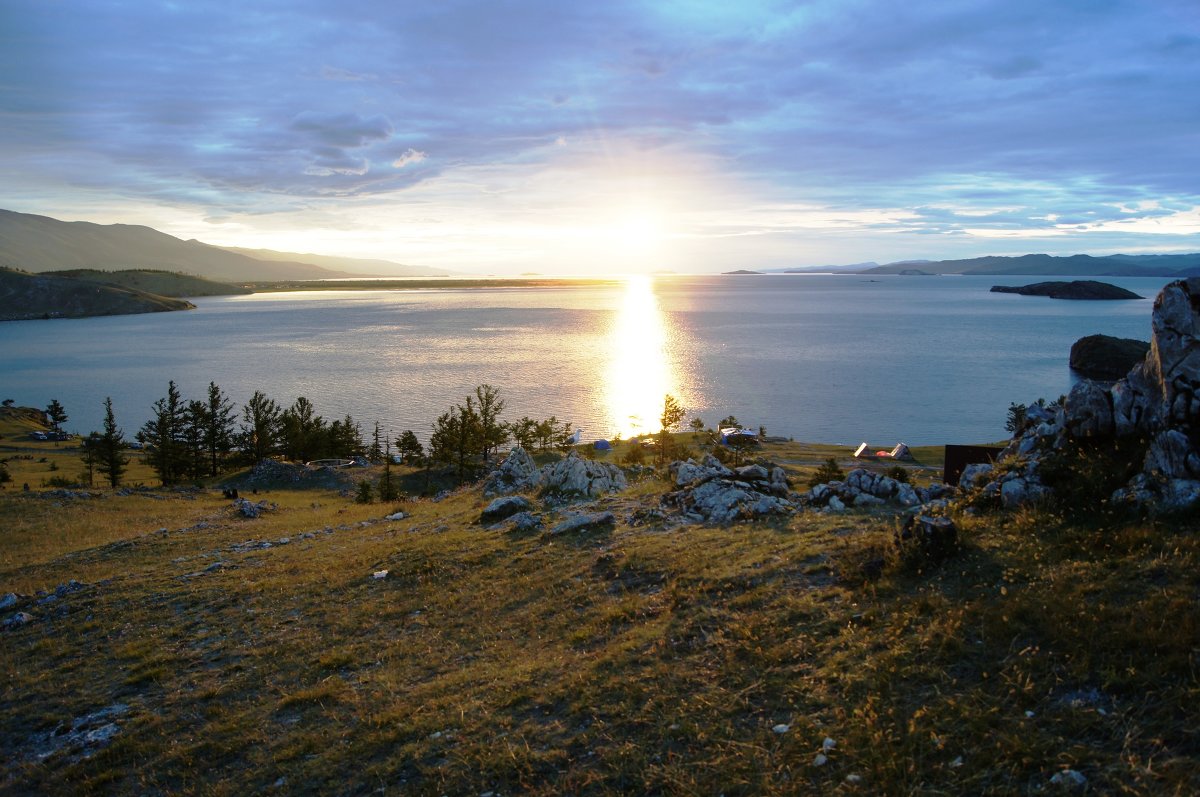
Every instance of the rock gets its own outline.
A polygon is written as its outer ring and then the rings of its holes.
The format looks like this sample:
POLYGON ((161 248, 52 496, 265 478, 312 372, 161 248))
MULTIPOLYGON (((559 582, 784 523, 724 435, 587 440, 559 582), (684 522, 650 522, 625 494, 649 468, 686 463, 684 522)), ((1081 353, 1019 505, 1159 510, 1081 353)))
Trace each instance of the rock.
POLYGON ((529 512, 521 512, 512 516, 509 521, 508 531, 517 532, 529 532, 537 530, 542 527, 542 522, 539 517, 529 512))
POLYGON ((1111 437, 1115 430, 1112 399, 1110 392, 1091 380, 1085 380, 1076 384, 1067 396, 1064 406, 1065 428, 1071 436, 1077 438, 1111 437))
POLYGON ((786 733, 790 730, 790 725, 781 723, 773 726, 772 731, 777 734, 781 734, 786 733))
POLYGON ((3 621, 2 625, 5 630, 10 630, 18 628, 27 624, 35 619, 33 615, 22 611, 15 614, 3 621))
POLYGON ((1107 380, 1112 381, 1124 377, 1131 369, 1144 360, 1150 349, 1150 342, 1098 334, 1084 337, 1076 341, 1071 347, 1069 360, 1070 368, 1090 379, 1107 380))
POLYGON ((258 518, 262 512, 267 511, 273 507, 265 499, 257 503, 254 503, 244 498, 239 498, 234 503, 237 510, 242 516, 251 519, 258 518))
POLYGON ((818 767, 823 766, 828 762, 828 757, 823 753, 818 753, 814 758, 813 765, 818 767))
POLYGON ((628 486, 624 474, 617 465, 583 459, 573 449, 564 459, 546 466, 541 473, 541 485, 543 494, 585 497, 597 497, 606 493, 623 490, 628 486))
MULTIPOLYGON (((739 520, 748 520, 771 515, 782 515, 794 512, 794 507, 788 502, 769 493, 760 492, 744 482, 716 479, 664 496, 664 501, 677 507, 685 514, 693 514, 708 522, 717 523, 727 523, 739 520)), ((762 483, 763 488, 769 488, 768 484, 762 483)))
POLYGON ((386 579, 389 573, 389 569, 383 569, 378 571, 374 571, 372 575, 372 580, 381 580, 386 579))
POLYGON ((757 482, 770 480, 770 474, 763 466, 756 464, 751 464, 736 469, 735 473, 738 478, 744 481, 748 481, 757 482))
POLYGON ((1143 471, 1152 477, 1170 480, 1200 476, 1200 460, 1187 435, 1177 429, 1168 429, 1156 435, 1152 441, 1146 455, 1143 471))
POLYGON ((1000 495, 1001 505, 1007 509, 1014 509, 1021 506, 1035 504, 1048 497, 1049 489, 1037 482, 1028 481, 1023 478, 1018 477, 1001 483, 1000 488, 1000 495))
POLYGON ((879 506, 885 504, 884 500, 869 493, 860 493, 853 499, 853 505, 859 508, 879 506))
POLYGON ((494 499, 481 513, 479 522, 487 524, 498 522, 518 513, 532 509, 533 505, 528 499, 522 496, 505 496, 494 499))
POLYGON ((16 604, 19 600, 19 596, 14 593, 9 593, 0 598, 0 610, 8 609, 16 604))
POLYGON ((384 517, 385 521, 397 521, 405 519, 409 516, 402 511, 398 511, 394 513, 384 517))
POLYGON ((989 481, 994 470, 994 465, 990 463, 978 463, 965 466, 959 480, 959 488, 966 490, 973 489, 989 481))
POLYGON ((681 487, 715 478, 730 477, 734 473, 709 454, 700 465, 689 459, 683 462, 673 462, 669 467, 677 487, 681 487))
POLYGON ((484 496, 504 495, 532 490, 538 486, 539 472, 536 464, 531 456, 522 447, 518 446, 512 449, 504 461, 486 479, 483 486, 484 496))
POLYGON ((922 558, 936 562, 948 557, 957 548, 957 528, 949 517, 918 514, 909 517, 900 532, 896 533, 895 542, 900 550, 914 549, 922 558))
POLYGON ((1111 284, 1092 280, 1078 280, 1074 281, 1050 281, 1021 286, 993 286, 989 291, 1001 293, 1011 293, 1028 296, 1041 296, 1058 299, 1081 300, 1129 300, 1146 298, 1135 293, 1111 284))
POLYGON ((845 510, 845 504, 835 495, 828 500, 827 509, 834 512, 840 512, 845 510))
POLYGON ((613 512, 605 511, 594 513, 573 515, 562 521, 551 530, 550 534, 555 536, 575 532, 597 530, 612 527, 617 522, 613 512))
POLYGON ((1050 784, 1072 790, 1081 790, 1085 788, 1088 782, 1086 777, 1074 770, 1070 769, 1066 769, 1057 773, 1050 778, 1050 784))
POLYGON ((1159 511, 1170 513, 1175 512, 1181 512, 1195 508, 1200 502, 1200 482, 1186 479, 1171 479, 1161 490, 1161 499, 1158 507, 1159 511))

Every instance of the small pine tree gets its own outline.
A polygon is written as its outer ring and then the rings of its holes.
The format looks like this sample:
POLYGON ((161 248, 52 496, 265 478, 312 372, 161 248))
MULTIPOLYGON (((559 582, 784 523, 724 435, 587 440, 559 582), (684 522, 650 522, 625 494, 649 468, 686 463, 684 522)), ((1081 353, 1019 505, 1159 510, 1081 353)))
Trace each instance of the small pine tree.
POLYGON ((52 429, 55 432, 61 432, 61 426, 68 420, 68 416, 62 404, 56 399, 52 399, 46 409, 45 413, 52 429))
POLYGON ((374 492, 370 481, 366 479, 359 480, 355 501, 361 504, 369 504, 373 502, 374 498, 373 494, 374 492))
POLYGON ((813 474, 810 478, 808 484, 812 487, 833 481, 839 481, 845 478, 845 474, 838 465, 835 458, 829 457, 813 474))
POLYGON ((116 424, 110 396, 104 401, 105 413, 102 433, 99 437, 96 468, 101 474, 107 478, 112 489, 118 487, 128 466, 128 458, 123 454, 126 447, 122 431, 116 424))

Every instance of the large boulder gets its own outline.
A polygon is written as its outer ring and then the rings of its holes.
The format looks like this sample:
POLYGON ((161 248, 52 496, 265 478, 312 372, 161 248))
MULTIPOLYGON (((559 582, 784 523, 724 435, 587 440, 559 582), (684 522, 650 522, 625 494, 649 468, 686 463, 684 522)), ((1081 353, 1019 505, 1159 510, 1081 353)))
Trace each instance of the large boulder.
POLYGON ((532 504, 525 496, 513 495, 499 497, 493 500, 481 513, 479 522, 487 524, 495 523, 522 512, 526 512, 532 509, 532 504))
POLYGON ((529 454, 522 447, 518 446, 512 449, 506 459, 484 480, 483 491, 485 496, 504 495, 532 490, 537 487, 540 477, 537 465, 529 454))
POLYGON ((1112 381, 1124 377, 1131 369, 1144 360, 1150 348, 1150 342, 1098 334, 1086 336, 1076 341, 1071 347, 1069 361, 1070 368, 1090 379, 1107 380, 1112 381))
POLYGON ((794 507, 787 501, 765 492, 760 491, 745 483, 721 479, 704 482, 693 488, 669 494, 663 499, 676 506, 685 513, 698 516, 707 522, 716 523, 727 523, 739 520, 748 520, 770 515, 785 515, 794 512, 794 507))
POLYGON ((625 475, 617 465, 583 459, 575 451, 571 451, 564 459, 546 466, 542 471, 540 480, 542 492, 549 495, 586 497, 597 497, 606 493, 624 490, 627 486, 625 475))

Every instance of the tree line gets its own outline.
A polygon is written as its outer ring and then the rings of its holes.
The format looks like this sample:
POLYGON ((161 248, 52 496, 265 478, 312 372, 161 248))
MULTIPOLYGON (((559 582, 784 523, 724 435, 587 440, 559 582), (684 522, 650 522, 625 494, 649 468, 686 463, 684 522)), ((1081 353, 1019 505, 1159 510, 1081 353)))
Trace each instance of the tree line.
POLYGON ((364 439, 361 427, 348 413, 343 419, 326 421, 308 398, 300 396, 289 406, 283 406, 259 390, 238 410, 217 384, 211 381, 204 399, 185 399, 173 380, 168 382, 166 395, 152 403, 152 417, 134 434, 135 444, 125 438, 115 419, 110 398, 106 398, 104 428, 83 438, 83 460, 89 485, 97 472, 113 487, 118 487, 128 468, 128 448, 144 448, 146 461, 165 486, 195 481, 272 457, 301 461, 363 457, 373 462, 391 462, 393 449, 406 464, 427 469, 438 465, 451 468, 460 484, 485 468, 498 448, 511 440, 533 452, 570 446, 574 440, 571 424, 552 417, 538 421, 527 416, 511 423, 500 420, 506 404, 497 389, 484 383, 433 421, 427 451, 414 431, 406 429, 392 441, 376 421, 370 440, 364 439))

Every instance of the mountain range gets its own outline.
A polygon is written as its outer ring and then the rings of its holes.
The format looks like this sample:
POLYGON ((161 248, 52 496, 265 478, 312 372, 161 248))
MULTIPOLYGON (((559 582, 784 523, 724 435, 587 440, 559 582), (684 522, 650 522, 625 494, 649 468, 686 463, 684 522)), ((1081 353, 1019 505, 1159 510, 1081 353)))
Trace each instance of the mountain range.
POLYGON ((391 262, 261 250, 224 248, 193 240, 183 240, 146 226, 119 224, 104 225, 81 221, 67 222, 49 217, 0 209, 0 266, 36 273, 74 269, 122 270, 149 269, 172 271, 228 282, 244 282, 286 280, 310 280, 370 276, 443 276, 445 271, 391 262))

